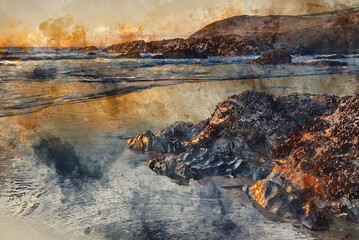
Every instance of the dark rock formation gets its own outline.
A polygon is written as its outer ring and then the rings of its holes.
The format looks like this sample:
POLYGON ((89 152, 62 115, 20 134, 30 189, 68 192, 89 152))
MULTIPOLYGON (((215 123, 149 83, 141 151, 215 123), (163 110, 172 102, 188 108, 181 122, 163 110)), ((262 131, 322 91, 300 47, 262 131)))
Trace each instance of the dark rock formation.
POLYGON ((290 65, 297 66, 306 66, 323 67, 329 67, 344 66, 348 66, 348 64, 349 63, 340 61, 324 60, 319 60, 321 61, 302 62, 293 63, 290 65))
POLYGON ((102 50, 103 52, 114 53, 121 53, 140 52, 140 53, 147 52, 149 53, 153 51, 149 50, 147 50, 146 45, 147 47, 147 43, 145 41, 141 40, 137 41, 135 41, 122 43, 113 45, 102 50))
MULTIPOLYGON (((232 96, 218 105, 211 119, 202 122, 196 125, 185 123, 177 123, 154 135, 151 131, 139 135, 134 139, 128 141, 131 149, 143 151, 152 151, 165 154, 161 155, 151 162, 150 166, 156 171, 167 175, 174 176, 174 172, 166 173, 168 167, 164 166, 169 162, 180 169, 183 164, 190 166, 190 171, 183 172, 180 176, 186 179, 196 179, 213 175, 235 175, 241 171, 238 167, 243 166, 243 161, 254 168, 261 166, 258 172, 265 172, 272 169, 273 165, 269 152, 277 139, 285 138, 289 130, 295 128, 328 110, 325 105, 325 97, 322 98, 323 103, 317 103, 308 95, 290 95, 276 100, 267 94, 252 92, 247 92, 238 96, 232 96), (295 112, 299 117, 292 116, 295 112), (166 154, 175 154, 175 156, 166 154)), ((255 177, 257 181, 266 175, 260 174, 255 177)))
POLYGON ((197 124, 178 122, 166 128, 155 135, 150 130, 128 141, 129 147, 134 150, 155 152, 157 155, 148 164, 151 169, 160 174, 167 175, 182 184, 187 184, 189 180, 218 175, 234 176, 241 175, 258 181, 255 185, 246 188, 249 195, 264 208, 282 217, 298 219, 305 226, 314 230, 328 229, 326 215, 330 214, 355 222, 359 220, 359 96, 342 98, 326 95, 292 94, 275 99, 267 94, 255 92, 246 92, 239 95, 235 95, 218 104, 211 118, 197 124))
POLYGON ((142 58, 141 54, 137 51, 135 52, 124 53, 122 54, 115 57, 117 58, 129 58, 138 59, 142 58))
MULTIPOLYGON (((150 53, 164 56, 162 55, 165 53, 174 54, 177 52, 195 52, 197 56, 195 57, 214 56, 235 56, 242 55, 259 54, 263 51, 269 50, 271 47, 266 46, 260 42, 252 39, 243 39, 242 37, 231 35, 216 37, 209 39, 204 38, 202 39, 176 39, 156 41, 150 42, 136 41, 118 44, 113 45, 102 50, 105 52, 112 53, 125 53, 134 51, 138 51, 141 53, 150 53)), ((190 56, 194 54, 189 54, 190 56)))
POLYGON ((95 46, 87 46, 89 47, 84 47, 77 50, 79 51, 98 51, 99 49, 95 46))
MULTIPOLYGON (((328 211, 337 216, 356 223, 358 222, 359 212, 359 103, 359 97, 354 97, 334 98, 331 103, 333 111, 316 118, 312 122, 304 124, 303 128, 298 131, 293 131, 290 138, 280 142, 271 151, 272 159, 282 159, 278 165, 274 167, 273 171, 266 179, 258 183, 251 188, 250 193, 263 206, 270 200, 263 186, 274 183, 289 197, 300 200, 303 209, 309 209, 303 217, 307 217, 312 214, 311 218, 316 219, 311 209, 319 209, 328 211)), ((273 193, 270 198, 275 198, 279 193, 273 193)), ((316 227, 311 225, 307 227, 316 229, 316 227)), ((281 204, 280 198, 277 204, 281 204)))
POLYGON ((269 64, 285 64, 290 63, 292 62, 291 51, 283 49, 274 49, 262 53, 260 57, 247 62, 249 64, 260 64, 264 65, 269 64))
POLYGON ((202 52, 197 51, 193 50, 183 49, 185 50, 180 49, 182 50, 174 50, 166 52, 163 53, 163 58, 166 59, 183 59, 200 58, 207 58, 207 55, 202 52))
POLYGON ((271 49, 280 48, 290 49, 293 53, 304 54, 308 54, 319 53, 323 54, 340 53, 356 53, 359 49, 359 9, 350 9, 326 13, 296 16, 239 16, 226 19, 210 24, 197 32, 187 39, 182 39, 178 38, 174 39, 148 42, 142 40, 116 44, 106 48, 102 51, 110 53, 125 53, 134 52, 158 54, 174 51, 196 51, 208 56, 234 56, 260 54, 271 49))
POLYGON ((225 36, 229 34, 240 36, 244 39, 254 39, 271 48, 279 46, 293 50, 297 53, 303 54, 310 53, 341 53, 348 52, 359 49, 359 8, 331 12, 298 16, 245 16, 247 15, 233 17, 212 23, 193 34, 190 38, 194 38, 198 39, 205 38, 210 39, 219 36, 225 36))
POLYGON ((93 52, 90 52, 86 55, 91 56, 97 56, 97 53, 93 52))

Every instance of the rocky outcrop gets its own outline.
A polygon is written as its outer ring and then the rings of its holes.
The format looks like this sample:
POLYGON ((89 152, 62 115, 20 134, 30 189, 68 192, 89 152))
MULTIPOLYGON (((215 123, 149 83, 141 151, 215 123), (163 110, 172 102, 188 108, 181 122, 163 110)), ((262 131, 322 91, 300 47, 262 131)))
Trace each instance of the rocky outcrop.
POLYGON ((276 98, 264 93, 246 92, 231 97, 218 104, 211 118, 197 124, 178 122, 155 134, 149 131, 129 140, 129 147, 134 150, 149 152, 156 155, 147 165, 156 172, 177 180, 181 184, 208 176, 222 175, 235 177, 240 175, 258 181, 254 186, 248 186, 243 189, 262 207, 282 217, 298 219, 303 225, 313 230, 323 230, 329 227, 327 219, 328 214, 354 222, 359 220, 359 96, 342 98, 326 95, 292 94, 276 98))
POLYGON ((86 55, 91 56, 97 56, 97 53, 93 52, 90 52, 86 55))
POLYGON ((116 58, 127 58, 138 59, 142 58, 141 54, 137 51, 136 52, 132 52, 120 54, 121 55, 116 56, 116 58))
POLYGON ((319 54, 354 53, 359 50, 359 9, 350 9, 326 13, 296 16, 246 16, 246 15, 234 17, 215 22, 203 28, 191 36, 187 39, 178 38, 174 39, 148 42, 142 40, 116 44, 103 49, 104 52, 125 54, 137 51, 141 53, 162 54, 173 51, 196 51, 208 56, 225 56, 256 55, 271 49, 282 48, 290 49, 295 54, 311 54, 315 53, 319 54))
MULTIPOLYGON (((316 96, 295 94, 275 99, 267 94, 254 92, 247 92, 243 94, 232 96, 219 104, 211 118, 196 125, 189 123, 176 123, 161 131, 155 135, 149 131, 139 135, 135 138, 129 140, 129 147, 134 150, 162 153, 149 163, 155 171, 168 175, 175 176, 174 172, 166 173, 169 168, 165 165, 170 162, 171 167, 176 166, 181 168, 183 164, 188 166, 190 170, 180 174, 185 180, 198 179, 206 176, 219 175, 235 175, 242 170, 237 169, 244 162, 252 166, 262 168, 261 172, 272 169, 274 165, 269 153, 278 139, 286 138, 291 129, 295 129, 307 122, 311 122, 315 117, 331 110, 327 105, 331 98, 324 96, 316 96)), ((256 181, 266 176, 255 176, 256 181)))
POLYGON ((264 65, 269 64, 287 64, 292 62, 291 51, 283 49, 274 49, 262 53, 260 57, 247 62, 249 64, 260 64, 264 65))
POLYGON ((259 42, 271 48, 285 47, 301 54, 314 53, 347 53, 359 49, 359 8, 324 13, 295 16, 248 16, 246 15, 233 17, 212 23, 193 34, 190 38, 194 38, 198 39, 205 38, 209 39, 219 36, 225 36, 229 34, 243 37, 243 39, 255 39, 259 42))
POLYGON ((186 50, 176 50, 165 52, 163 54, 163 58, 166 59, 183 59, 200 58, 207 58, 207 55, 202 52, 197 51, 193 50, 188 50, 184 49, 186 50))
POLYGON ((146 48, 147 43, 145 41, 141 40, 137 41, 127 42, 124 43, 118 44, 113 45, 102 50, 102 52, 115 53, 128 54, 126 53, 141 52, 139 53, 148 52, 150 53, 151 51, 146 48))
POLYGON ((200 39, 176 39, 157 41, 150 42, 138 41, 116 44, 102 50, 105 52, 112 53, 126 53, 135 51, 139 51, 141 53, 149 53, 159 55, 158 57, 160 60, 165 53, 174 54, 177 52, 192 53, 188 55, 193 57, 193 53, 196 53, 196 57, 215 56, 235 56, 242 55, 259 54, 263 51, 269 50, 269 47, 254 39, 243 39, 242 37, 232 35, 222 36, 209 39, 204 38, 200 39))

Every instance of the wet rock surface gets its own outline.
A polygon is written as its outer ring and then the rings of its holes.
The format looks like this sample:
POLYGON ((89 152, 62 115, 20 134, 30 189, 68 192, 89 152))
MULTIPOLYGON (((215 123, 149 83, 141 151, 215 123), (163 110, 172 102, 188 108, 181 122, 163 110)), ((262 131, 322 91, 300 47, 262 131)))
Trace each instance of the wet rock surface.
POLYGON ((264 65, 269 64, 284 64, 291 63, 292 61, 291 52, 290 50, 282 49, 274 49, 262 53, 260 57, 247 62, 249 64, 260 64, 264 65))
POLYGON ((202 52, 194 50, 190 50, 184 49, 186 50, 174 50, 166 52, 163 53, 163 58, 165 59, 169 58, 182 59, 201 58, 207 58, 207 55, 202 52))
POLYGON ((115 57, 118 58, 129 58, 138 59, 142 58, 141 54, 137 51, 134 52, 124 53, 117 56, 115 57))
POLYGON ((296 219, 309 229, 316 230, 328 230, 332 218, 343 220, 351 224, 357 224, 359 217, 359 96, 338 97, 326 95, 294 94, 274 98, 268 94, 248 91, 239 95, 232 96, 219 103, 211 117, 197 124, 178 122, 155 134, 148 131, 128 141, 129 147, 134 150, 148 152, 154 156, 148 164, 150 168, 159 174, 165 175, 183 184, 209 176, 217 176, 246 177, 258 182, 254 184, 243 188, 261 207, 283 218, 296 219))

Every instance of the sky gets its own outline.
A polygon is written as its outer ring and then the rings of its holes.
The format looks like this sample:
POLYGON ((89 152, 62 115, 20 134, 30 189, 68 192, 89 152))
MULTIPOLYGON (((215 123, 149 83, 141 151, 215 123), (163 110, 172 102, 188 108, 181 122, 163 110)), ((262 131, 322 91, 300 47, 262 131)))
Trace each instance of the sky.
POLYGON ((229 17, 239 15, 274 15, 279 14, 296 15, 321 12, 354 7, 359 7, 359 0, 0 0, 0 47, 13 46, 79 46, 90 45, 105 46, 117 43, 139 39, 143 39, 147 41, 178 37, 185 38, 210 23, 229 17))

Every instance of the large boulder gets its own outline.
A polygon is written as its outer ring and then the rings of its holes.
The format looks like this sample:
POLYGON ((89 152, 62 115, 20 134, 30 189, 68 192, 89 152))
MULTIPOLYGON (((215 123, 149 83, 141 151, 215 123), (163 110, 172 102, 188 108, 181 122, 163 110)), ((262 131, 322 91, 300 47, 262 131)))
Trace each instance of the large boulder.
POLYGON ((321 114, 330 110, 327 106, 327 97, 317 97, 320 102, 313 96, 296 94, 276 99, 267 94, 254 92, 247 92, 240 95, 235 95, 218 104, 215 111, 210 119, 203 121, 196 125, 187 123, 176 123, 155 134, 149 131, 139 135, 128 142, 131 149, 141 151, 153 151, 161 154, 151 161, 150 167, 156 172, 174 177, 175 173, 166 171, 173 168, 164 167, 167 161, 171 161, 171 166, 177 166, 188 165, 191 170, 182 173, 181 177, 189 180, 202 178, 206 176, 221 175, 234 176, 238 174, 247 175, 256 180, 265 178, 270 172, 274 165, 269 154, 277 139, 286 138, 289 130, 295 128, 321 114))
POLYGON ((292 94, 276 98, 264 93, 247 92, 232 96, 218 104, 210 119, 195 124, 178 122, 155 134, 147 132, 129 140, 129 146, 132 150, 153 152, 155 156, 148 164, 150 168, 159 174, 165 175, 176 180, 181 184, 187 184, 191 180, 196 180, 204 177, 221 175, 234 177, 239 176, 250 178, 258 182, 252 186, 245 187, 245 191, 263 208, 281 217, 297 219, 306 227, 313 230, 323 230, 328 229, 327 215, 345 221, 349 224, 357 224, 359 216, 359 96, 340 97, 324 95, 292 94))
POLYGON ((143 57, 141 56, 140 52, 136 51, 134 52, 124 53, 117 56, 115 57, 118 58, 126 58, 139 59, 143 57))
POLYGON ((291 51, 283 49, 273 49, 262 53, 260 57, 249 61, 246 63, 251 64, 260 64, 264 65, 269 64, 287 64, 292 62, 291 51))

